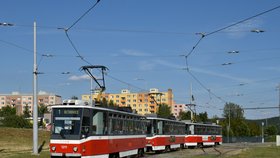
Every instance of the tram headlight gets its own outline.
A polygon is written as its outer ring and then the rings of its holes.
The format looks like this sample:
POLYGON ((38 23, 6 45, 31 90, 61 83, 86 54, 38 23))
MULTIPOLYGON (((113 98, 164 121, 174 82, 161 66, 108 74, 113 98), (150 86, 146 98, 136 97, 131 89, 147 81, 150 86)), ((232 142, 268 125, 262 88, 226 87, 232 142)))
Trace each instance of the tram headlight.
POLYGON ((55 145, 54 147, 53 145, 51 148, 52 151, 55 151, 56 149, 55 145))
POLYGON ((74 146, 76 147, 73 147, 73 151, 76 152, 78 151, 78 147, 74 146))

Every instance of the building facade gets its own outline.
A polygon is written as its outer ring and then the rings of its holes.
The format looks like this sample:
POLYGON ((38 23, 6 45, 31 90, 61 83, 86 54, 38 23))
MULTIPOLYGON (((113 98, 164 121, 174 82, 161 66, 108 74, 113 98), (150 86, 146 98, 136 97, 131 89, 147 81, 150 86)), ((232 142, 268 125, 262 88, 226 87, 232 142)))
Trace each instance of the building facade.
MULTIPOLYGON (((156 113, 158 109, 158 105, 163 103, 169 105, 171 108, 173 104, 173 94, 172 89, 168 89, 168 91, 166 92, 161 92, 157 89, 156 88, 152 88, 149 92, 145 92, 133 93, 126 89, 121 90, 121 93, 113 94, 107 93, 101 94, 98 92, 93 93, 92 95, 92 99, 95 100, 103 100, 104 97, 108 102, 112 102, 116 105, 120 107, 130 107, 139 114, 143 115, 148 114, 156 113)), ((84 94, 86 95, 82 95, 82 100, 90 102, 90 98, 91 98, 89 94, 84 94)))
MULTIPOLYGON (((8 105, 16 108, 17 114, 23 114, 24 108, 27 105, 30 112, 30 114, 32 114, 34 102, 33 104, 33 94, 25 94, 17 92, 13 92, 10 94, 0 94, 0 108, 7 106, 9 106, 8 105)), ((38 106, 40 105, 51 106, 49 105, 61 104, 62 102, 61 96, 50 93, 45 93, 47 92, 40 91, 37 96, 38 102, 38 106)))
POLYGON ((186 112, 190 111, 186 105, 187 104, 174 104, 172 107, 172 113, 177 119, 181 111, 182 112, 186 112))

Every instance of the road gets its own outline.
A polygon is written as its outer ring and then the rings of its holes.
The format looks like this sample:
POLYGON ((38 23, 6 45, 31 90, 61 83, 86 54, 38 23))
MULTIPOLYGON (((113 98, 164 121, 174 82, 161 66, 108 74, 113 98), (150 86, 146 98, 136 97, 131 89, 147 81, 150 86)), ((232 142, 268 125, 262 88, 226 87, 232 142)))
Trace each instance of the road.
POLYGON ((243 151, 251 147, 262 146, 270 146, 273 144, 269 143, 263 143, 265 144, 257 143, 229 143, 231 144, 226 143, 225 144, 215 147, 198 148, 192 149, 184 149, 176 151, 172 151, 164 153, 158 154, 151 153, 147 153, 145 154, 145 158, 188 158, 196 156, 208 155, 219 156, 227 157, 228 156, 237 155, 243 151))

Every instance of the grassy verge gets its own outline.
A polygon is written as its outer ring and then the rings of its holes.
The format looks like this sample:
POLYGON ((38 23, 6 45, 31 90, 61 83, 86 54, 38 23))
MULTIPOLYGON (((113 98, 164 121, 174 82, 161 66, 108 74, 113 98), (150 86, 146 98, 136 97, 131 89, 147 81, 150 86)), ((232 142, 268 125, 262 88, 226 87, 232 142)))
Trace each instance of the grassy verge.
MULTIPOLYGON (((38 157, 38 155, 32 155, 33 141, 33 130, 31 129, 25 129, 9 128, 1 127, 0 130, 0 152, 1 158, 5 158, 7 157, 11 158, 32 157, 38 157)), ((40 130, 38 134, 38 144, 41 148, 42 152, 41 152, 39 157, 49 157, 49 151, 48 153, 49 148, 50 132, 46 131, 42 131, 40 130)))
POLYGON ((279 157, 280 151, 280 147, 272 146, 270 147, 256 147, 248 149, 245 151, 235 156, 232 157, 234 158, 274 158, 279 157))

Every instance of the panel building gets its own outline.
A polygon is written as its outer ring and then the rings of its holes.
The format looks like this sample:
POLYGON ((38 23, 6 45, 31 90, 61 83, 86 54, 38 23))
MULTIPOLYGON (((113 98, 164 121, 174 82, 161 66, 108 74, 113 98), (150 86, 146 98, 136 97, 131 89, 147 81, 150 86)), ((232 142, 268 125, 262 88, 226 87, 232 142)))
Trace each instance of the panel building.
MULTIPOLYGON (((172 89, 168 89, 168 91, 164 92, 160 92, 157 88, 153 88, 148 91, 150 92, 145 92, 133 93, 126 89, 121 90, 121 93, 112 94, 110 93, 106 93, 102 94, 98 92, 93 93, 92 95, 92 99, 95 100, 103 100, 104 97, 108 102, 112 102, 118 106, 121 107, 130 107, 139 114, 143 115, 148 114, 156 113, 158 109, 158 105, 163 103, 169 105, 171 108, 173 104, 173 94, 172 89)), ((89 101, 90 101, 90 94, 86 94, 82 95, 82 100, 89 101)))
MULTIPOLYGON (((8 105, 16 108, 17 112, 17 114, 22 114, 25 106, 28 106, 30 113, 32 114, 34 102, 33 104, 33 94, 26 94, 17 92, 13 92, 10 94, 0 94, 0 108, 1 108, 8 105)), ((62 103, 61 96, 55 94, 43 92, 44 91, 40 91, 37 96, 38 102, 37 104, 39 105, 43 105, 47 106, 51 105, 60 104, 62 103)))

